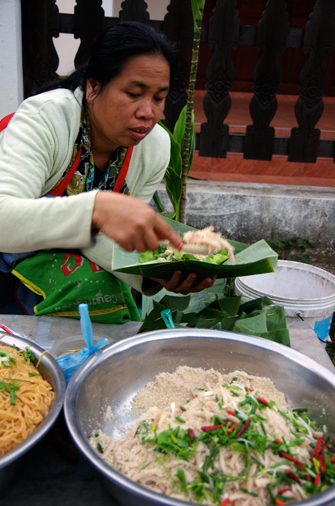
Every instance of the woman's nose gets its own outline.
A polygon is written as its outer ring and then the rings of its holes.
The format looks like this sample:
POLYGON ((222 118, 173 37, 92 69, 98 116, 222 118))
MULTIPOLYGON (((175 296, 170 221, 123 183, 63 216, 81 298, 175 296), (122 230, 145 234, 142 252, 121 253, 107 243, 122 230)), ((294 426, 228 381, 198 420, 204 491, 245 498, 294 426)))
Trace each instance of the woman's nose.
POLYGON ((147 101, 147 102, 141 104, 141 106, 137 109, 136 114, 136 115, 138 118, 142 117, 146 119, 146 120, 151 119, 154 117, 153 107, 152 106, 151 102, 147 101))

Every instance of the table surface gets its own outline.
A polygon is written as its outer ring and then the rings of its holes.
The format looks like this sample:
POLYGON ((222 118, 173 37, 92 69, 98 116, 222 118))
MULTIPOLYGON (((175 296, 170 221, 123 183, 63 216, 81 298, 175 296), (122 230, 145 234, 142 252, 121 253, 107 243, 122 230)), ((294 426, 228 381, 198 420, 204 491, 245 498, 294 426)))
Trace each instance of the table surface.
MULTIPOLYGON (((30 451, 23 461, 21 471, 10 492, 0 499, 0 506, 117 506, 117 503, 106 490, 100 478, 92 467, 73 445, 61 413, 55 425, 45 438, 30 451)), ((72 335, 81 335, 80 322, 73 319, 57 317, 42 317, 11 315, 0 315, 0 323, 28 338, 33 340, 43 348, 51 351, 55 342, 72 335)), ((323 346, 312 329, 305 322, 301 322, 297 320, 288 324, 292 348, 312 358, 330 370, 335 374, 335 368, 323 346)), ((92 323, 94 338, 107 337, 112 342, 135 335, 140 326, 139 322, 131 322, 120 325, 92 323)))

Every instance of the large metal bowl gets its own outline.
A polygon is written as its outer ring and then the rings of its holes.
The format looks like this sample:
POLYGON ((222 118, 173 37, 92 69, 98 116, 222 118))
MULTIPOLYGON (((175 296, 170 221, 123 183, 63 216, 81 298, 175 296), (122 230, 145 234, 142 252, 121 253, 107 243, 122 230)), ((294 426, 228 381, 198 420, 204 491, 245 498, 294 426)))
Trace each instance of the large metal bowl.
MULTIPOLYGON (((51 428, 55 422, 62 408, 66 386, 64 375, 61 369, 53 357, 49 354, 45 354, 42 358, 38 369, 43 378, 50 383, 56 395, 50 410, 48 414, 36 431, 31 434, 27 439, 11 451, 0 458, 0 493, 4 492, 9 490, 9 484, 17 475, 23 462, 23 458, 28 451, 42 439, 51 428)), ((2 344, 11 346, 14 345, 18 348, 23 350, 28 346, 38 360, 44 351, 44 350, 33 342, 26 339, 7 335, 0 340, 0 345, 2 344)))
MULTIPOLYGON (((152 332, 129 338, 106 347, 99 353, 93 355, 77 371, 69 383, 65 396, 64 409, 67 425, 75 442, 86 457, 103 477, 110 492, 121 505, 135 506, 163 505, 178 506, 189 504, 183 501, 170 498, 149 490, 133 482, 105 463, 89 444, 88 438, 96 429, 101 429, 107 434, 117 436, 119 426, 127 426, 134 421, 129 414, 129 406, 136 393, 162 372, 173 372, 178 366, 185 365, 193 367, 212 368, 225 372, 231 372, 237 369, 244 370, 253 375, 271 378, 279 390, 285 393, 288 401, 293 407, 303 407, 308 408, 310 416, 321 424, 327 424, 330 438, 335 442, 335 375, 313 360, 289 348, 264 339, 230 332, 189 329, 179 329, 152 332), (111 406, 114 417, 108 420, 105 415, 107 406, 111 406)), ((331 505, 335 506, 335 486, 319 495, 299 503, 308 506, 331 505)))

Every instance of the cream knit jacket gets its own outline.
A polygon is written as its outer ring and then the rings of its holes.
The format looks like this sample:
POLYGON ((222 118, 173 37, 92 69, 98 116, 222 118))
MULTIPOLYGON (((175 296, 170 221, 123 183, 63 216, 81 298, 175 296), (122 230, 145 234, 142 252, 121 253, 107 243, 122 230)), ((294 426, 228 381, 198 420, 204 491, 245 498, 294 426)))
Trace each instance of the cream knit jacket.
MULTIPOLYGON (((0 251, 14 253, 53 248, 72 249, 79 248, 88 259, 98 264, 107 271, 111 273, 113 242, 101 233, 96 238, 92 235, 91 224, 94 203, 97 191, 86 192, 74 196, 38 199, 55 185, 69 164, 79 128, 83 93, 79 88, 74 93, 64 89, 54 90, 28 98, 22 103, 7 127, 0 135, 0 251)), ((163 177, 170 158, 170 140, 166 131, 157 124, 150 134, 134 148, 126 180, 131 195, 149 203, 163 177)), ((121 279, 140 291, 142 290, 142 277, 115 273, 121 279)))

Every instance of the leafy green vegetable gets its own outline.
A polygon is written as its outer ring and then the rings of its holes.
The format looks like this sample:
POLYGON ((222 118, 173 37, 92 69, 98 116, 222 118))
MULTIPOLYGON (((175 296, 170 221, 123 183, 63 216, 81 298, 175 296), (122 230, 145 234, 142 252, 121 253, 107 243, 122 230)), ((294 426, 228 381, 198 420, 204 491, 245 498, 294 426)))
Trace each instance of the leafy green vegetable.
POLYGON ((185 474, 182 468, 179 467, 176 475, 179 480, 181 488, 185 495, 186 498, 187 496, 187 484, 185 474))
POLYGON ((19 397, 15 394, 18 390, 19 392, 20 386, 16 383, 21 380, 16 380, 14 379, 10 381, 12 382, 0 381, 0 391, 5 391, 9 393, 10 394, 11 402, 12 405, 15 405, 15 400, 19 397))
POLYGON ((191 441, 187 430, 180 429, 179 425, 176 429, 169 429, 153 435, 153 437, 150 436, 141 440, 144 442, 150 442, 154 444, 155 450, 161 453, 169 453, 175 455, 179 458, 188 461, 190 457, 194 454, 194 450, 191 445, 191 441))
POLYGON ((26 347, 24 353, 23 351, 23 356, 25 360, 27 365, 28 365, 33 362, 36 361, 36 357, 28 347, 26 347))
MULTIPOLYGON (((186 260, 195 260, 209 263, 219 265, 228 259, 227 251, 225 249, 218 253, 214 255, 212 254, 203 259, 197 259, 194 255, 180 251, 176 249, 171 255, 169 261, 177 261, 175 262, 186 260)), ((145 263, 161 259, 161 261, 167 261, 167 256, 165 252, 167 248, 164 246, 159 246, 159 248, 154 251, 147 251, 140 254, 139 261, 141 263, 145 263)))
POLYGON ((13 363, 15 366, 16 362, 15 359, 9 356, 10 351, 8 350, 0 350, 0 366, 6 367, 10 367, 10 363, 13 363))

